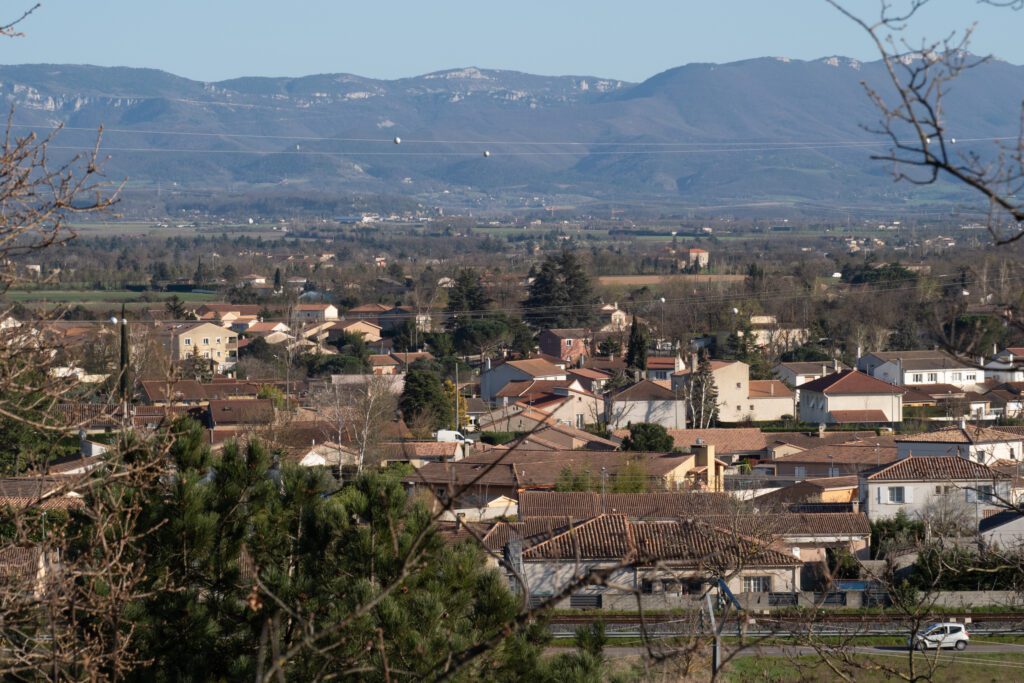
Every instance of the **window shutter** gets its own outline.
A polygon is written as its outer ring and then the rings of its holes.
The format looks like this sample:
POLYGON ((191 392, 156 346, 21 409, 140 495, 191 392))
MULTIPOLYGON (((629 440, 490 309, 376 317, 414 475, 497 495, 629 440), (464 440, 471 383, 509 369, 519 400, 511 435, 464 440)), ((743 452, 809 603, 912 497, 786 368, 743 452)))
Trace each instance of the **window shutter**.
POLYGON ((876 491, 877 503, 881 504, 882 502, 882 487, 880 486, 875 489, 877 490, 876 491))
POLYGON ((977 498, 977 492, 973 489, 969 488, 965 490, 966 502, 971 503, 976 502, 977 498))
POLYGON ((913 490, 913 486, 904 486, 904 503, 913 503, 913 496, 912 494, 913 490))

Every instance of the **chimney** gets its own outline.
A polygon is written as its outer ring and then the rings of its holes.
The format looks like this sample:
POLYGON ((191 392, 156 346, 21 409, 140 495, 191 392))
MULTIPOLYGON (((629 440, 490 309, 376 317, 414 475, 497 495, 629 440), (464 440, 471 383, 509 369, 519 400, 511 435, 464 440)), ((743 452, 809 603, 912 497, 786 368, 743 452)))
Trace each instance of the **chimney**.
POLYGON ((691 448, 691 451, 694 457, 694 467, 706 467, 708 490, 713 491, 722 491, 722 486, 717 477, 717 472, 715 468, 715 445, 707 444, 699 437, 691 448))
POLYGON ((959 425, 961 430, 966 430, 967 426, 967 422, 966 417, 961 417, 959 421, 959 425))
POLYGON ((485 367, 486 371, 491 369, 491 361, 490 357, 489 357, 485 359, 485 367))
POLYGON ((833 361, 833 369, 835 372, 839 372, 839 362, 838 360, 834 358, 833 361))
POLYGON ((818 426, 818 437, 820 438, 824 438, 826 430, 826 425, 823 423, 819 423, 818 426))
POLYGON ((697 352, 691 352, 690 357, 690 366, 691 372, 696 373, 698 364, 697 352))
POLYGON ((828 374, 827 370, 827 366, 823 364, 821 367, 821 371, 822 377, 826 376, 828 374))

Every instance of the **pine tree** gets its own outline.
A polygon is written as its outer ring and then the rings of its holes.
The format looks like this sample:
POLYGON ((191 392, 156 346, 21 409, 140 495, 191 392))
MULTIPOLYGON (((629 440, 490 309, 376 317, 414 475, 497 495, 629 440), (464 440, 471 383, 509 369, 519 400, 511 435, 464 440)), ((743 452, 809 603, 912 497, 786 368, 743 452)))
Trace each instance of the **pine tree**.
POLYGON ((275 270, 273 281, 274 293, 280 293, 283 289, 283 280, 281 270, 278 266, 275 270))
POLYGON ((185 303, 177 295, 173 295, 165 304, 165 309, 169 315, 174 320, 183 320, 186 316, 186 312, 185 303))
POLYGON ((462 269, 456 275, 453 286, 448 290, 448 302, 445 310, 455 318, 462 314, 469 312, 480 313, 490 304, 491 300, 487 295, 482 283, 480 275, 475 269, 462 269))
POLYGON ((586 327, 594 320, 596 300, 589 277, 578 259, 573 252, 566 250, 557 255, 548 257, 540 266, 530 271, 533 277, 524 306, 527 310, 523 317, 536 327, 561 328, 586 327))
POLYGON ((647 348, 648 342, 646 330, 639 324, 636 316, 634 315, 632 320, 628 342, 626 357, 626 362, 627 368, 633 372, 634 379, 638 381, 641 379, 647 368, 647 348))
POLYGON ((422 420, 433 430, 448 428, 454 421, 452 402, 449 401, 440 377, 432 368, 423 366, 419 363, 414 363, 406 374, 404 387, 399 401, 399 405, 404 418, 408 421, 417 421, 422 420))

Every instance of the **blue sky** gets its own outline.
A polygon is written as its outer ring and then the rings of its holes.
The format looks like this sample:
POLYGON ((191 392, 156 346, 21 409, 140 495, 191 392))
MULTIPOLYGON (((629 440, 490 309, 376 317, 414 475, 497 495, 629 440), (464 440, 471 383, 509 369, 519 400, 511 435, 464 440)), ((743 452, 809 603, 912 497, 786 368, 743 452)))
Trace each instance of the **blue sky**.
MULTIPOLYGON (((358 3, 345 0, 295 0, 289 3, 264 0, 101 0, 42 0, 42 7, 21 25, 25 38, 0 40, 0 63, 82 63, 159 68, 186 77, 210 81, 246 75, 289 76, 343 71, 376 78, 395 78, 462 66, 510 69, 542 74, 592 75, 636 81, 689 62, 723 62, 759 56, 782 56, 806 60, 836 54, 863 59, 875 58, 866 36, 822 0, 516 0, 508 2, 453 0, 378 0, 358 3)), ((936 37, 978 22, 973 51, 1024 64, 1024 13, 978 5, 974 0, 933 0, 911 27, 910 37, 936 37)), ((851 9, 877 14, 878 0, 847 0, 851 9)), ((20 5, 6 1, 4 12, 20 5)))

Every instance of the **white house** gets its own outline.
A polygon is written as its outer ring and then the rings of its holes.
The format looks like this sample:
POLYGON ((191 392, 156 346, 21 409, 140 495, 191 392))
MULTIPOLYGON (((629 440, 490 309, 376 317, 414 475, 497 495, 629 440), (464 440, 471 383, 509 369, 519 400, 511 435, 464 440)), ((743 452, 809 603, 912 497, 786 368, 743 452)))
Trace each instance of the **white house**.
POLYGON ((486 369, 480 376, 480 393, 483 400, 493 402, 498 392, 509 383, 513 381, 540 380, 564 380, 568 377, 565 370, 543 359, 534 358, 522 360, 509 361, 486 369))
POLYGON ((800 386, 799 405, 799 419, 805 422, 824 424, 859 424, 901 422, 903 389, 855 370, 850 370, 828 375, 800 386))
POLYGON ((983 519, 987 511, 999 508, 998 498, 1007 499, 1010 495, 1010 477, 982 464, 955 456, 910 456, 861 477, 859 487, 861 508, 873 522, 894 517, 900 510, 913 519, 921 518, 931 506, 944 496, 963 497, 968 509, 972 508, 977 520, 983 519))
POLYGON ((337 307, 332 304, 299 304, 295 310, 296 316, 299 320, 307 322, 321 322, 337 320, 339 315, 337 307))
POLYGON ((904 386, 932 384, 951 384, 961 388, 972 388, 983 380, 983 373, 940 351, 918 351, 874 352, 866 355, 858 360, 857 367, 860 371, 889 383, 904 386))
POLYGON ((984 365, 984 379, 993 380, 1000 383, 1024 381, 1024 347, 1008 347, 998 353, 984 365))
POLYGON ((1024 437, 995 429, 962 424, 926 433, 900 436, 896 438, 897 452, 898 457, 917 456, 956 456, 989 466, 1000 460, 1019 461, 1023 459, 1024 437))
POLYGON ((791 387, 797 387, 830 374, 834 374, 849 368, 838 361, 809 362, 785 362, 777 364, 773 369, 774 376, 791 387))
POLYGON ((614 429, 626 428, 629 424, 643 422, 659 424, 668 429, 685 429, 686 413, 685 402, 679 399, 676 392, 650 380, 643 380, 633 385, 605 398, 605 419, 609 428, 614 429))

